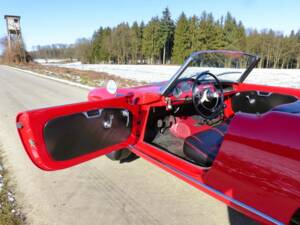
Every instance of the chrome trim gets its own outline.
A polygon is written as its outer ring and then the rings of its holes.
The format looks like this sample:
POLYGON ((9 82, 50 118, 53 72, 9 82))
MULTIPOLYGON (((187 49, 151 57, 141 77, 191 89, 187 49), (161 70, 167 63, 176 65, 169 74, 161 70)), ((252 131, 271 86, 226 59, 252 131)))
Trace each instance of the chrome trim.
POLYGON ((268 96, 272 95, 272 92, 256 91, 258 96, 266 97, 270 97, 268 96))
POLYGON ((101 116, 103 109, 98 109, 94 110, 91 110, 86 112, 82 112, 83 115, 88 119, 96 118, 101 117, 101 116), (94 111, 98 113, 99 114, 93 115, 91 115, 91 116, 87 114, 91 111, 94 111))
MULTIPOLYGON (((220 196, 225 199, 233 203, 238 206, 247 210, 252 213, 257 215, 266 220, 274 224, 279 225, 285 225, 285 224, 274 218, 269 216, 262 212, 252 207, 227 195, 226 195, 220 191, 217 190, 197 180, 191 176, 184 173, 172 166, 162 162, 148 155, 147 156, 171 170, 172 170, 176 173, 186 178, 190 181, 206 189, 215 194, 220 196)), ((133 148, 139 151, 139 149, 131 145, 128 147, 133 148)))
POLYGON ((191 55, 178 70, 171 78, 166 86, 162 89, 161 94, 164 96, 173 88, 176 83, 175 82, 177 79, 184 71, 193 59, 193 58, 191 55))

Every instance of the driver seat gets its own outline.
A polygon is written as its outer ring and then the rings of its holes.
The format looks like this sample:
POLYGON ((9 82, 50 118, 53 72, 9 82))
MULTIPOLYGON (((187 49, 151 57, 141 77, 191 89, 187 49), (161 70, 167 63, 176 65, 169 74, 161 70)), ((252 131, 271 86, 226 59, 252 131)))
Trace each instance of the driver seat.
POLYGON ((195 134, 186 138, 184 142, 183 151, 186 157, 190 159, 197 164, 204 167, 210 167, 217 155, 223 141, 224 135, 228 127, 228 123, 224 122, 220 124, 209 129, 195 134))

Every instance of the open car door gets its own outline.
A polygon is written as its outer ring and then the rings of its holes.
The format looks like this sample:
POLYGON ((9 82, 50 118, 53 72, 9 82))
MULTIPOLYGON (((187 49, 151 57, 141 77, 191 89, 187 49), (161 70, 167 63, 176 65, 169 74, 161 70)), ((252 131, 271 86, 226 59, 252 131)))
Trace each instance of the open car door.
POLYGON ((136 142, 136 122, 138 119, 138 106, 130 104, 128 97, 117 97, 112 99, 72 104, 23 112, 17 115, 17 128, 25 149, 30 158, 35 165, 44 170, 56 170, 65 168, 76 165, 96 157, 109 153, 113 151, 122 149, 136 142))

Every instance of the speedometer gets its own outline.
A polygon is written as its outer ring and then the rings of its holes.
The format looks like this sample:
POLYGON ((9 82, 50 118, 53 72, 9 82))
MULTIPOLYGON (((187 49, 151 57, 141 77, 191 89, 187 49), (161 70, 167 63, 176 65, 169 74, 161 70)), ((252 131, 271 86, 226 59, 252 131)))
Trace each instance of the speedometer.
POLYGON ((179 98, 182 94, 182 90, 180 88, 176 87, 172 90, 174 91, 172 92, 174 97, 179 98))

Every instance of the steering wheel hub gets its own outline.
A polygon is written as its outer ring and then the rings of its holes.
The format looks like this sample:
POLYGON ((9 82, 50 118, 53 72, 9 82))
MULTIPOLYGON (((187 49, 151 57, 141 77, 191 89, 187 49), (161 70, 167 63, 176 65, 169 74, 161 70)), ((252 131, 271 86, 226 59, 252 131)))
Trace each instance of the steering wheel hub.
POLYGON ((223 110, 224 102, 224 98, 223 89, 220 81, 216 76, 209 72, 203 72, 197 76, 194 82, 192 89, 192 98, 195 109, 199 115, 205 119, 211 120, 222 114, 223 110))

